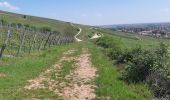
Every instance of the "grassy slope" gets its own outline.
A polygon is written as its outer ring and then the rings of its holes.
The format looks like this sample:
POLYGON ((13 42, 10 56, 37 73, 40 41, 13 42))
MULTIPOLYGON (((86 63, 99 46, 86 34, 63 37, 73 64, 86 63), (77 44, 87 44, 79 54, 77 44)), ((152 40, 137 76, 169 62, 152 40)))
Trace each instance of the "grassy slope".
POLYGON ((133 84, 129 85, 124 82, 120 80, 119 79, 120 73, 118 73, 117 68, 116 66, 113 66, 112 62, 108 60, 108 58, 102 53, 100 49, 99 49, 93 44, 89 43, 88 46, 90 51, 92 55, 92 60, 93 64, 97 67, 99 76, 96 80, 96 84, 98 87, 96 91, 97 96, 96 100, 105 100, 106 98, 110 100, 147 100, 149 99, 151 95, 149 91, 145 85, 141 84, 133 84))
POLYGON ((87 40, 88 39, 88 35, 89 35, 94 31, 90 29, 91 27, 90 26, 78 25, 81 29, 82 27, 82 33, 77 37, 80 38, 82 40, 87 40))
MULTIPOLYGON (((22 93, 20 89, 26 84, 26 81, 35 77, 41 72, 53 64, 56 60, 60 58, 62 52, 63 52, 70 48, 82 48, 82 45, 84 45, 84 47, 88 47, 92 55, 92 60, 93 64, 97 67, 99 76, 96 80, 96 83, 98 87, 96 93, 99 98, 95 99, 107 98, 107 97, 111 99, 112 100, 116 99, 127 100, 140 99, 141 97, 141 100, 150 98, 150 94, 146 86, 142 84, 130 85, 129 85, 118 79, 120 75, 117 71, 117 70, 116 66, 113 66, 111 61, 109 61, 105 55, 103 55, 101 51, 94 45, 90 43, 82 42, 84 43, 73 44, 61 46, 57 46, 45 51, 40 52, 36 52, 31 55, 26 56, 22 58, 7 59, 3 59, 3 61, 6 61, 7 65, 5 64, 0 65, 0 72, 7 74, 7 77, 1 78, 0 79, 0 94, 2 98, 6 100, 10 100, 14 98, 21 99, 29 95, 22 93)), ((27 19, 23 19, 21 15, 5 14, 3 12, 3 16, 8 20, 12 22, 20 22, 26 24, 33 24, 37 26, 49 26, 53 28, 54 29, 59 30, 64 33, 66 26, 70 27, 70 24, 65 22, 50 20, 52 19, 46 19, 35 17, 28 17, 27 19)), ((151 37, 146 37, 140 36, 141 40, 136 39, 136 37, 135 37, 130 34, 111 32, 107 30, 103 30, 105 31, 98 31, 105 35, 109 35, 122 40, 126 47, 131 47, 137 46, 135 45, 140 44, 144 47, 150 47, 155 46, 161 41, 168 43, 170 42, 168 40, 149 38, 151 37)), ((97 30, 90 30, 90 26, 79 25, 77 25, 83 29, 82 33, 79 38, 86 39, 87 39, 87 35, 91 33, 97 30)), ((41 95, 44 95, 50 98, 54 98, 57 97, 50 92, 48 91, 35 91, 33 92, 37 93, 41 95)))
POLYGON ((77 29, 73 28, 70 24, 70 23, 62 21, 50 19, 37 17, 31 16, 27 16, 26 20, 25 18, 24 20, 23 16, 24 15, 11 13, 0 11, 0 18, 2 18, 6 20, 11 23, 19 23, 33 25, 38 27, 42 27, 46 26, 50 27, 54 30, 57 30, 61 32, 62 33, 69 34, 73 34, 77 33, 77 29), (71 28, 74 29, 69 32, 71 33, 66 33, 67 28, 71 28))
POLYGON ((81 34, 78 36, 78 38, 85 41, 89 40, 89 37, 87 36, 93 36, 95 32, 96 33, 99 33, 99 31, 98 31, 93 28, 94 26, 83 25, 77 24, 76 25, 76 26, 81 28, 82 30, 81 34))
MULTIPOLYGON (((96 46, 91 43, 88 43, 84 42, 79 44, 79 43, 68 45, 61 46, 57 46, 51 49, 41 52, 36 52, 34 53, 30 56, 26 56, 22 58, 8 59, 3 59, 10 65, 0 65, 0 72, 4 73, 8 75, 8 77, 2 78, 0 78, 0 94, 2 95, 3 99, 14 99, 12 98, 22 99, 32 94, 42 95, 42 96, 47 98, 51 98, 53 99, 58 97, 49 91, 44 90, 36 91, 31 91, 31 93, 26 93, 22 92, 22 87, 26 84, 27 80, 31 79, 37 76, 41 72, 50 66, 56 61, 60 58, 62 52, 63 52, 70 48, 77 48, 88 47, 92 55, 92 60, 93 64, 97 67, 99 76, 96 80, 96 84, 98 87, 96 91, 97 97, 96 99, 110 98, 112 100, 116 99, 127 100, 137 99, 141 98, 141 100, 150 98, 150 94, 146 86, 142 84, 130 85, 129 85, 118 79, 120 75, 117 71, 117 70, 116 66, 113 66, 111 62, 103 54, 96 46)), ((123 37, 122 39, 126 44, 128 47, 132 43, 136 44, 138 40, 131 39, 123 37)), ((116 38, 121 38, 117 36, 113 35, 112 36, 116 38)), ((87 27, 82 27, 87 29, 86 31, 88 31, 87 27)), ((144 41, 143 46, 146 42, 144 41)), ((103 33, 106 35, 108 34, 103 33)))
POLYGON ((157 46, 160 42, 163 42, 167 44, 170 44, 170 41, 166 39, 154 38, 146 36, 143 36, 135 34, 128 33, 118 32, 114 32, 110 30, 101 30, 103 31, 99 31, 101 32, 105 35, 108 35, 113 37, 117 39, 120 39, 122 43, 123 43, 125 47, 130 48, 137 46, 135 45, 140 45, 144 48, 149 48, 157 46))
MULTIPOLYGON (((111 100, 118 100, 116 99, 125 100, 146 100, 151 99, 152 95, 145 84, 131 84, 129 85, 118 79, 120 75, 121 74, 117 71, 119 66, 113 65, 111 61, 107 60, 109 59, 103 55, 101 55, 101 50, 95 48, 93 44, 93 47, 91 44, 92 59, 94 64, 98 67, 99 71, 99 75, 100 75, 96 82, 99 87, 97 90, 97 95, 100 97, 110 97, 111 100), (114 67, 111 67, 112 66, 114 67)), ((140 45, 144 48, 151 48, 159 45, 160 42, 163 42, 170 45, 170 41, 165 39, 158 39, 150 37, 142 36, 134 34, 118 32, 114 32, 109 30, 98 30, 101 32, 105 35, 108 35, 115 38, 116 39, 120 39, 121 41, 124 45, 124 47, 128 48, 132 48, 138 45, 140 45)))
MULTIPOLYGON (((26 18, 24 18, 24 15, 20 14, 11 13, 2 11, 0 11, 0 19, 4 19, 9 23, 15 23, 28 24, 32 26, 32 25, 38 27, 36 28, 40 28, 46 26, 53 28, 52 29, 52 30, 56 30, 61 32, 63 36, 64 35, 65 35, 69 36, 74 37, 75 34, 77 34, 77 30, 78 28, 71 26, 71 24, 67 22, 56 20, 51 19, 43 18, 32 16, 28 16, 28 14, 26 18)), ((18 40, 22 37, 23 33, 22 31, 20 32, 16 32, 16 30, 11 30, 10 44, 11 43, 12 43, 12 45, 11 47, 9 43, 7 46, 7 47, 4 53, 4 54, 9 55, 15 55, 16 53, 16 51, 20 42, 20 40, 18 40), (18 39, 19 36, 20 38, 18 39), (13 47, 12 49, 10 48, 13 47)), ((23 51, 28 52, 30 46, 30 42, 32 37, 32 33, 30 32, 28 35, 27 33, 24 44, 25 47, 22 48, 22 52, 20 53, 23 53, 23 51)), ((4 29, 0 28, 0 49, 2 45, 6 36, 6 34, 7 30, 3 28, 4 29)), ((42 36, 40 32, 37 37, 41 37, 42 36)), ((36 48, 38 48, 38 42, 34 45, 36 45, 36 48)))

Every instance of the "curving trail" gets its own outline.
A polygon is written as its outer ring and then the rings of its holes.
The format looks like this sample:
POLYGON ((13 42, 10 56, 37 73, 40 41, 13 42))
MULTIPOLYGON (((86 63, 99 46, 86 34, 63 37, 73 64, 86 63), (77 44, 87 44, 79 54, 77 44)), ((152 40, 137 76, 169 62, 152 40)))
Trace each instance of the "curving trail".
MULTIPOLYGON (((79 26, 78 29, 79 27, 79 31, 74 37, 77 42, 79 42, 84 41, 76 37, 79 36, 82 31, 82 30, 79 26)), ((104 35, 93 34, 95 35, 90 38, 91 39, 96 39, 102 37, 104 35)), ((76 27, 76 26, 71 23, 70 22, 71 26, 76 27)))
POLYGON ((77 42, 81 42, 83 40, 78 39, 77 37, 82 31, 82 29, 80 27, 79 30, 78 34, 77 34, 73 37, 75 38, 77 42))
POLYGON ((102 37, 102 35, 95 34, 95 35, 90 38, 92 39, 96 39, 102 37))
MULTIPOLYGON (((77 37, 82 31, 83 30, 79 27, 78 26, 79 30, 79 31, 74 37, 77 42, 80 42, 84 40, 82 40, 77 38, 77 37)), ((77 26, 73 25, 73 23, 70 23, 71 26, 75 27, 77 26)))

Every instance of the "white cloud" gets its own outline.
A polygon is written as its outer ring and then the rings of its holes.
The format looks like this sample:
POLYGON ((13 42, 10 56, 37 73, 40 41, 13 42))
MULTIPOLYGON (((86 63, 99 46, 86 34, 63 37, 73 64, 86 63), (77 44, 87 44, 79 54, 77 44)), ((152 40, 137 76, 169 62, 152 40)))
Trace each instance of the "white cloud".
POLYGON ((19 8, 15 6, 14 6, 9 3, 5 1, 4 2, 0 2, 0 7, 10 10, 19 10, 19 8))

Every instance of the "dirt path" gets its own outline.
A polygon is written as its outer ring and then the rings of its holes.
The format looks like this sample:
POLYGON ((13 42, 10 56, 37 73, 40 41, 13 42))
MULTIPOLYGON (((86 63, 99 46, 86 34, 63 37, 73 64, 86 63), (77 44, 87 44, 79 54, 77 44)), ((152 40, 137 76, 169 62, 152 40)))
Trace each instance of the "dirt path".
MULTIPOLYGON (((79 31, 74 37, 77 42, 81 42, 82 40, 77 38, 78 34, 79 36, 82 31, 83 30, 79 27, 78 26, 79 30, 79 31)), ((76 26, 71 23, 70 22, 71 26, 76 27, 76 26)))
POLYGON ((77 62, 75 65, 76 67, 74 71, 70 74, 66 76, 66 80, 69 80, 70 82, 69 86, 64 87, 64 90, 62 96, 63 96, 65 100, 90 100, 94 98, 95 98, 95 88, 94 90, 95 86, 93 85, 92 85, 94 78, 95 80, 96 74, 96 70, 92 65, 91 61, 90 60, 90 56, 87 52, 87 50, 83 50, 83 54, 82 54, 78 57, 77 62))
POLYGON ((102 37, 102 35, 94 34, 95 35, 90 38, 92 39, 96 39, 102 37))
POLYGON ((79 30, 78 34, 77 34, 74 36, 77 42, 81 42, 83 40, 78 39, 77 37, 82 31, 82 29, 80 27, 79 30))
POLYGON ((95 98, 95 90, 96 86, 94 85, 94 81, 96 77, 96 68, 92 65, 90 57, 90 54, 89 54, 87 49, 82 49, 82 53, 79 55, 73 56, 73 54, 77 51, 75 50, 70 50, 64 53, 62 58, 54 65, 50 68, 43 72, 36 78, 32 80, 29 80, 27 86, 26 84, 25 89, 30 90, 47 89, 50 91, 51 91, 57 95, 60 99, 69 100, 91 100, 95 98), (62 72, 63 64, 65 62, 71 62, 71 61, 75 62, 69 67, 73 67, 67 72, 70 72, 63 76, 61 72, 62 72), (50 75, 53 73, 54 78, 53 79, 50 75))

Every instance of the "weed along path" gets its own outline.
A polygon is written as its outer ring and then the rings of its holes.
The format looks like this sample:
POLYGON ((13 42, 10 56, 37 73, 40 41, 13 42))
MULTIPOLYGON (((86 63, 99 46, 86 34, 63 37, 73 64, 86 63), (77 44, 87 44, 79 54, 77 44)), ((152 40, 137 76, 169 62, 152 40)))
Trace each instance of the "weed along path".
MULTIPOLYGON (((74 49, 68 50, 67 52, 63 53, 63 55, 60 60, 56 62, 53 66, 48 69, 40 74, 39 76, 34 79, 28 81, 25 87, 24 87, 26 91, 31 91, 36 90, 36 91, 44 89, 45 90, 51 91, 53 94, 57 96, 57 99, 70 100, 91 100, 95 98, 96 97, 95 93, 95 89, 96 87, 94 81, 97 75, 96 74, 96 69, 92 64, 90 56, 91 56, 86 48, 82 48, 79 53, 77 53, 78 51, 74 49)), ((39 99, 40 99, 39 96, 35 96, 35 94, 30 98, 39 99)), ((47 97, 43 97, 46 99, 49 99, 48 95, 47 97)))

